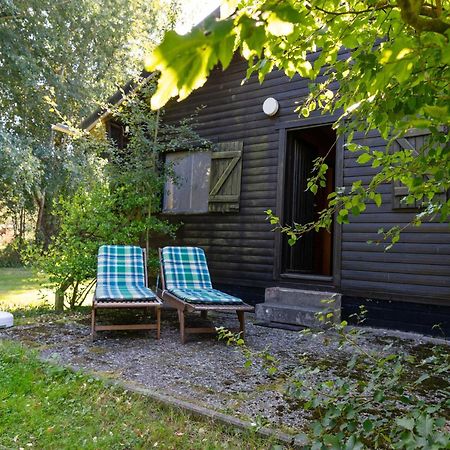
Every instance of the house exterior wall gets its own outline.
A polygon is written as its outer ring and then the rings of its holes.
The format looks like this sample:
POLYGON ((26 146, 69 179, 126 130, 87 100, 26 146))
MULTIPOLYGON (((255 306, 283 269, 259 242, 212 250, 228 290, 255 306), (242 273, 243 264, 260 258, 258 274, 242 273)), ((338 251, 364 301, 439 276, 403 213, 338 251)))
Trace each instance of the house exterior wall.
MULTIPOLYGON (((272 209, 275 213, 279 212, 282 171, 279 167, 283 160, 285 134, 288 129, 305 126, 314 126, 333 122, 332 118, 313 115, 307 119, 300 119, 295 111, 298 101, 307 95, 309 81, 298 77, 290 80, 280 72, 275 71, 269 74, 261 86, 255 76, 241 85, 246 69, 246 63, 236 57, 226 71, 214 70, 205 86, 180 103, 171 102, 166 109, 164 120, 174 122, 193 113, 198 107, 203 107, 198 114, 198 134, 214 142, 243 140, 243 158, 240 209, 237 213, 213 213, 173 216, 173 220, 181 220, 184 224, 178 232, 178 242, 183 245, 202 246, 206 251, 213 281, 232 290, 237 286, 247 287, 247 300, 251 300, 251 290, 262 292, 262 288, 281 285, 316 289, 337 290, 346 295, 433 304, 450 305, 450 228, 448 224, 426 223, 421 227, 408 229, 403 233, 400 241, 388 252, 384 252, 382 245, 367 244, 368 240, 378 240, 377 229, 408 223, 412 213, 393 210, 391 203, 391 185, 382 185, 383 203, 381 209, 371 204, 361 216, 352 219, 350 224, 335 228, 335 245, 334 276, 331 281, 322 278, 294 280, 280 279, 277 274, 277 255, 280 240, 266 220, 265 210, 272 209), (269 96, 278 99, 281 108, 275 117, 267 117, 262 110, 263 101, 269 96)), ((340 141, 337 146, 337 185, 349 186, 355 180, 369 181, 374 169, 356 163, 357 155, 345 152, 340 141)), ((356 136, 355 142, 382 149, 386 143, 374 133, 368 136, 356 136)))

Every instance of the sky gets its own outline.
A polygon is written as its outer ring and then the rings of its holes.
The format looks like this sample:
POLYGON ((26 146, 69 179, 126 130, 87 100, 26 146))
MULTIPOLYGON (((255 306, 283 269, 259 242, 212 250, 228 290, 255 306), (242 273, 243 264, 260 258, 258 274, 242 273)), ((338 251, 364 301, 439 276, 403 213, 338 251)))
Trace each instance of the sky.
POLYGON ((220 0, 182 0, 182 8, 181 19, 180 23, 176 26, 175 30, 180 34, 184 34, 188 32, 192 27, 198 23, 213 11, 220 5, 220 0))

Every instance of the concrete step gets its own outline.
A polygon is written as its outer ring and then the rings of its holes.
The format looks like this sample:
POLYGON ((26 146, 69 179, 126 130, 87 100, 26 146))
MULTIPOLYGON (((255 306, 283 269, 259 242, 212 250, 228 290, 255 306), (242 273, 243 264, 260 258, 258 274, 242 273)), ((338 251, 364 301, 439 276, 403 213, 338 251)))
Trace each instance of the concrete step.
POLYGON ((275 325, 276 327, 276 323, 287 324, 310 327, 320 327, 324 326, 324 322, 319 320, 318 313, 333 311, 334 315, 331 321, 340 322, 340 314, 341 298, 340 294, 325 292, 309 291, 284 288, 267 288, 266 293, 265 302, 261 304, 256 305, 255 311, 257 320, 275 325), (321 301, 324 299, 334 299, 332 304, 321 301))
POLYGON ((297 306, 311 306, 320 308, 328 304, 323 301, 325 300, 335 299, 339 301, 339 307, 340 305, 340 294, 330 292, 316 291, 298 289, 275 287, 267 288, 265 292, 265 302, 273 304, 278 304, 297 306))
POLYGON ((261 321, 267 322, 272 324, 276 323, 287 324, 309 327, 320 327, 324 325, 323 321, 319 320, 317 315, 321 310, 309 307, 310 308, 295 307, 265 304, 256 304, 256 318, 261 321))

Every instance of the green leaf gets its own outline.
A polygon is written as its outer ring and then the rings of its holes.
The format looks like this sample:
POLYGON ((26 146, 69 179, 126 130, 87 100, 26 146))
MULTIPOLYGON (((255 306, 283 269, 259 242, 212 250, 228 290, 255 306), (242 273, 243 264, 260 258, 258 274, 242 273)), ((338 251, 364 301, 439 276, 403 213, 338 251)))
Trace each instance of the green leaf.
POLYGON ((373 427, 373 423, 372 420, 368 419, 366 419, 363 423, 363 428, 365 432, 369 432, 372 431, 373 427))
POLYGON ((412 431, 414 428, 415 422, 414 418, 402 417, 400 418, 396 418, 395 421, 397 425, 401 427, 410 431, 412 431))
POLYGON ((158 82, 158 86, 151 100, 152 109, 159 109, 171 98, 178 95, 180 100, 186 98, 191 92, 204 84, 210 71, 220 59, 224 67, 228 66, 233 55, 235 36, 232 32, 234 22, 230 20, 213 22, 209 21, 206 26, 208 27, 207 32, 195 27, 187 36, 180 36, 174 31, 167 32, 162 43, 153 52, 144 63, 147 71, 160 71, 161 75, 158 82))
POLYGON ((357 158, 357 162, 360 164, 364 164, 372 160, 373 158, 373 156, 371 154, 367 153, 363 153, 357 158))

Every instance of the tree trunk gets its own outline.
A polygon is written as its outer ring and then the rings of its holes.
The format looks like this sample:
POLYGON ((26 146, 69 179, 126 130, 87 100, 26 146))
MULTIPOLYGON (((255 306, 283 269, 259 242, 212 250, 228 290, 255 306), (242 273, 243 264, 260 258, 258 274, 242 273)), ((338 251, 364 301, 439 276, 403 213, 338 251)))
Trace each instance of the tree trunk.
POLYGON ((68 281, 64 281, 58 288, 55 292, 55 310, 58 311, 63 311, 64 307, 65 293, 72 283, 68 281))
POLYGON ((58 291, 55 292, 55 311, 60 311, 60 312, 64 310, 64 299, 65 297, 64 292, 58 290, 58 291))
POLYGON ((47 194, 44 190, 43 193, 35 193, 34 197, 38 208, 38 216, 35 229, 36 235, 36 242, 43 244, 44 249, 47 249, 51 242, 51 238, 55 235, 58 228, 58 220, 52 213, 52 198, 49 199, 47 194))
POLYGON ((38 212, 37 217, 35 229, 35 238, 36 242, 43 242, 42 227, 43 217, 44 213, 45 201, 45 191, 41 192, 39 192, 35 191, 34 195, 34 199, 37 205, 38 212))

